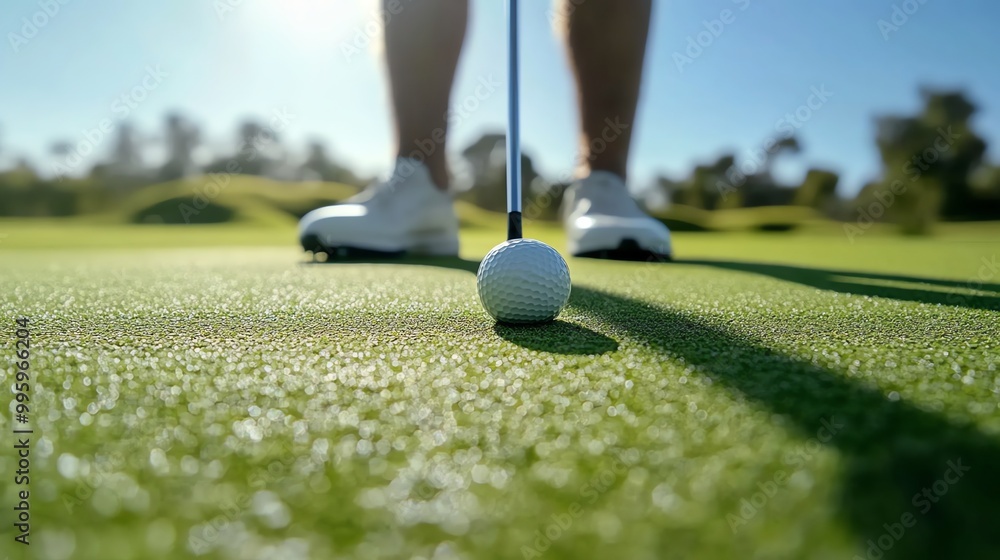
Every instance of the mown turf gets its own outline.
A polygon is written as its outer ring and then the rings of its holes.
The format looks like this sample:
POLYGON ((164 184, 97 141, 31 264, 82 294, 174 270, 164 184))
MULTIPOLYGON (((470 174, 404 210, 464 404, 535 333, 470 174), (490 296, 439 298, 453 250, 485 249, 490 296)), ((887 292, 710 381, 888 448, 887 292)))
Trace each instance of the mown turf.
MULTIPOLYGON (((881 537, 882 558, 996 558, 1000 545, 995 512, 1000 490, 1000 379, 997 356, 1000 345, 1000 242, 979 229, 920 240, 869 234, 852 243, 836 234, 678 234, 678 263, 613 263, 571 259, 574 289, 570 307, 555 325, 519 329, 493 326, 476 303, 474 263, 501 235, 487 230, 466 233, 464 259, 401 264, 306 265, 293 247, 294 231, 275 230, 268 239, 287 246, 123 249, 16 249, 0 251, 0 342, 6 387, 13 373, 14 317, 29 316, 32 326, 32 544, 26 557, 45 558, 809 558, 864 558, 881 537)), ((0 552, 17 559, 27 551, 12 543, 14 440, 7 434, 0 450, 0 552)), ((234 229, 206 228, 202 245, 229 244, 234 229)), ((532 232, 562 248, 558 235, 538 227, 532 232)), ((9 435, 12 417, 3 406, 0 430, 9 435)))

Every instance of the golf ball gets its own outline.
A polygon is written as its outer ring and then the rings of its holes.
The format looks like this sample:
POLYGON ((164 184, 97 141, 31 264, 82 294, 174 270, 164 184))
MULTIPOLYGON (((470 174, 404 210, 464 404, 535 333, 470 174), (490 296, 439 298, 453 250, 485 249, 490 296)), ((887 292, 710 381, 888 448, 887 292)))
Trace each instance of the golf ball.
POLYGON ((547 322, 556 318, 568 301, 571 290, 571 282, 568 265, 556 250, 542 242, 530 239, 516 239, 504 242, 491 250, 481 263, 477 275, 477 287, 482 307, 498 322, 520 324, 547 322))

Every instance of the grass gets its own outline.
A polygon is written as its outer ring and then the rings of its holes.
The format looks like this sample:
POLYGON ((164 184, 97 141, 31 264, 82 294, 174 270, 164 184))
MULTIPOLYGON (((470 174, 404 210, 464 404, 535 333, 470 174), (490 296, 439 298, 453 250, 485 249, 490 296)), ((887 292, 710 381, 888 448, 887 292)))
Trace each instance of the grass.
MULTIPOLYGON (((474 264, 503 234, 488 226, 463 231, 463 260, 304 265, 288 225, 256 231, 244 225, 180 227, 4 221, 0 225, 1 353, 13 356, 14 317, 28 316, 32 325, 32 547, 11 544, 13 445, 0 445, 3 550, 33 558, 829 558, 866 557, 873 542, 887 545, 882 558, 988 558, 1000 551, 995 521, 1000 455, 1000 282, 998 226, 947 226, 935 238, 911 239, 871 232, 850 243, 838 228, 795 234, 678 234, 679 263, 611 263, 573 259, 574 295, 560 322, 521 329, 494 326, 477 305, 474 264)), ((536 223, 528 231, 562 249, 561 233, 536 223)), ((14 372, 11 357, 1 369, 7 386, 14 372)), ((4 406, 0 429, 9 434, 12 419, 4 406)))

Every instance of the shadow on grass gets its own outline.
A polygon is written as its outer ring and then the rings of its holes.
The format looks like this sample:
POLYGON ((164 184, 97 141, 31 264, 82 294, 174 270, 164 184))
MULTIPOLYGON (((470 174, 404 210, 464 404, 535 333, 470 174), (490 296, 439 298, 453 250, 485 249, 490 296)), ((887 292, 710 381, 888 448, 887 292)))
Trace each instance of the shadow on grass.
POLYGON ((547 324, 523 326, 495 325, 494 330, 501 338, 528 349, 568 355, 596 355, 614 351, 618 349, 618 343, 611 338, 581 326, 559 320, 547 324))
POLYGON ((729 270, 759 274, 786 281, 798 283, 816 288, 850 294, 888 298, 899 300, 931 304, 939 304, 973 309, 1000 310, 1000 285, 984 281, 1000 276, 1000 270, 993 270, 991 263, 984 263, 979 278, 972 278, 963 282, 939 279, 848 271, 829 270, 777 264, 704 260, 682 260, 675 263, 682 264, 708 266, 729 270), (972 290, 994 292, 993 296, 968 293, 972 290), (928 289, 929 285, 941 289, 935 290, 928 289), (906 287, 899 284, 911 284, 906 287))
POLYGON ((847 378, 845 373, 814 366, 781 354, 747 338, 691 316, 599 290, 574 286, 571 306, 625 329, 629 336, 646 343, 661 354, 697 366, 714 381, 753 400, 792 420, 803 438, 815 438, 827 423, 843 423, 843 428, 825 444, 837 448, 845 462, 839 510, 852 529, 862 550, 868 548, 868 539, 890 543, 889 551, 876 550, 872 557, 895 558, 1000 558, 1000 534, 996 530, 995 504, 1000 495, 1000 443, 970 425, 951 421, 939 413, 929 412, 906 403, 889 401, 881 392, 847 378), (917 521, 898 539, 889 534, 887 527, 895 527, 907 512, 917 521), (970 469, 959 478, 949 472, 957 464, 970 469))
MULTIPOLYGON (((844 462, 838 509, 861 551, 870 550, 870 559, 1000 558, 1000 533, 997 529, 996 504, 1000 497, 1000 442, 970 425, 901 401, 889 401, 881 392, 848 377, 846 372, 822 368, 776 352, 757 341, 694 316, 605 291, 574 285, 569 306, 601 321, 622 328, 630 338, 648 345, 665 359, 683 359, 722 386, 787 417, 803 439, 814 439, 830 424, 844 425, 823 444, 837 449, 844 462), (907 513, 915 520, 909 528, 901 524, 907 513)), ((546 336, 533 336, 533 330, 513 335, 515 327, 497 328, 514 343, 545 350, 546 336)), ((450 268, 475 272, 479 263, 457 259, 436 259, 401 262, 450 268)), ((729 262, 731 269, 754 271, 771 266, 729 262)), ((823 276, 834 273, 787 267, 776 267, 823 276)), ((718 265, 713 262, 685 261, 689 264, 718 265)), ((905 294, 910 301, 924 301, 913 294, 905 294)), ((566 328, 555 324, 539 328, 566 328)))

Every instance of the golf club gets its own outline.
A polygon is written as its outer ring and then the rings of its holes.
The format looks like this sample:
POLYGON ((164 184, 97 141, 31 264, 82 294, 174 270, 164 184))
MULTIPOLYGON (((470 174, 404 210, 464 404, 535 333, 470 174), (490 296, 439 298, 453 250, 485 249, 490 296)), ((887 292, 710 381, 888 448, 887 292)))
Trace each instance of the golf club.
POLYGON ((518 34, 519 16, 518 10, 519 0, 507 0, 508 62, 508 114, 507 149, 508 240, 518 239, 522 238, 521 189, 521 164, 519 102, 519 38, 518 34))
POLYGON ((543 323, 554 320, 568 301, 571 289, 571 281, 567 263, 557 251, 541 241, 523 238, 521 204, 521 162, 519 108, 519 73, 518 0, 507 0, 509 100, 508 104, 507 161, 508 228, 507 240, 491 250, 481 262, 477 275, 477 289, 481 303, 488 314, 499 322, 515 324, 543 323))

